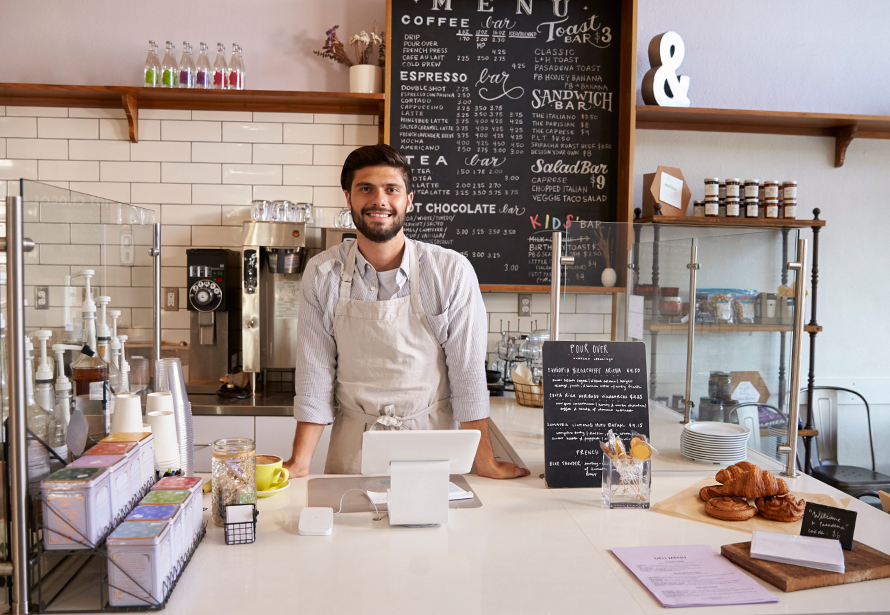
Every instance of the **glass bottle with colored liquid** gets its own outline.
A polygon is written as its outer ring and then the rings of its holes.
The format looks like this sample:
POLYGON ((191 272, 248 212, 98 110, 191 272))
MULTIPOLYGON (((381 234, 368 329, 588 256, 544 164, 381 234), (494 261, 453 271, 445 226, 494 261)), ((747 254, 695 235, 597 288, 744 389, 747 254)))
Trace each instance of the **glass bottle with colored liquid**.
POLYGON ((149 42, 149 51, 145 62, 143 83, 144 87, 158 87, 160 78, 161 64, 157 52, 157 44, 153 40, 149 42))
POLYGON ((238 44, 233 43, 233 53, 229 69, 229 89, 238 90, 243 90, 246 74, 243 63, 242 50, 238 44))
POLYGON ((179 67, 179 88, 195 88, 196 65, 192 57, 192 47, 188 41, 183 41, 183 51, 179 67))
POLYGON ((161 88, 172 88, 177 87, 179 77, 178 73, 179 69, 175 56, 175 45, 170 41, 166 41, 166 50, 161 69, 161 88))
POLYGON ((213 76, 212 89, 227 89, 229 69, 225 57, 225 49, 224 44, 218 42, 218 49, 213 68, 213 76))
POLYGON ((206 43, 201 42, 199 55, 196 64, 195 87, 201 89, 210 89, 212 86, 212 70, 207 53, 208 47, 206 43))

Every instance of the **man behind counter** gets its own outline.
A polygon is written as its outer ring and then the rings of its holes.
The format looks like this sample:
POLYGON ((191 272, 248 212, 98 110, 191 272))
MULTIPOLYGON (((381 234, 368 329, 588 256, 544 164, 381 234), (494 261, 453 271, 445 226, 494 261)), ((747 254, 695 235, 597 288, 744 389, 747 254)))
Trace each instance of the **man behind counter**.
POLYGON ((357 230, 357 241, 346 241, 309 260, 304 273, 297 338, 294 413, 298 422, 291 457, 285 465, 292 476, 305 476, 325 425, 333 422, 325 473, 360 474, 362 434, 369 429, 453 429, 457 420, 462 429, 478 429, 482 435, 475 459, 477 475, 495 478, 514 478, 528 475, 528 470, 494 460, 488 428, 489 400, 483 366, 487 342, 486 314, 475 273, 467 259, 452 250, 407 239, 402 227, 413 200, 411 168, 402 154, 390 146, 380 144, 359 148, 348 155, 341 172, 341 184, 357 230))

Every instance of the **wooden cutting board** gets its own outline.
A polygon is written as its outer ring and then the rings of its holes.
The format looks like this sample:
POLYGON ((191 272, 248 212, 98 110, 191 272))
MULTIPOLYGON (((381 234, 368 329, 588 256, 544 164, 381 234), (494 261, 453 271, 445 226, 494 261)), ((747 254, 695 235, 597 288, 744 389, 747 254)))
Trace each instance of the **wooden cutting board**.
POLYGON ((845 574, 835 573, 804 567, 751 558, 750 554, 751 542, 738 543, 722 546, 721 551, 722 555, 743 569, 786 592, 790 592, 819 587, 852 583, 890 577, 890 556, 854 540, 855 549, 851 551, 844 551, 845 559, 845 574))

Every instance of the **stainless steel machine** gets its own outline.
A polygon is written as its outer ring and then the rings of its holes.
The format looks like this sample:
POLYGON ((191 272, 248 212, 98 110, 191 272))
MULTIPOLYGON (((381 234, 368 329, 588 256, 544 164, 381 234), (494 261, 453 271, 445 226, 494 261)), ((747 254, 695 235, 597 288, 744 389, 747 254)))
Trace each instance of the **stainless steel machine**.
POLYGON ((309 258, 319 251, 322 236, 319 229, 306 227, 305 223, 252 221, 243 223, 242 276, 241 285, 242 309, 241 322, 244 372, 251 374, 252 391, 256 392, 256 374, 261 374, 264 391, 268 393, 277 388, 292 390, 295 364, 295 343, 301 293, 301 275, 309 258))
POLYGON ((215 393, 221 386, 220 378, 231 372, 238 366, 241 337, 238 330, 241 319, 241 296, 239 289, 241 275, 241 259, 238 251, 221 249, 188 249, 187 254, 187 308, 190 313, 189 381, 186 385, 188 394, 215 393))

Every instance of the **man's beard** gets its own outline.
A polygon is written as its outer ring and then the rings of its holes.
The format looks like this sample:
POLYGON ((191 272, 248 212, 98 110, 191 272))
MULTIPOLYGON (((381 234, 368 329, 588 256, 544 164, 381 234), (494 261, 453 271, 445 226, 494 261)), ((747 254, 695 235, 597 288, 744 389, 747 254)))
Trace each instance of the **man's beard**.
POLYGON ((395 209, 384 209, 376 208, 367 208, 363 211, 357 213, 352 209, 352 216, 354 224, 364 237, 376 243, 385 243, 397 235, 404 225, 404 215, 400 216, 395 209), (389 226, 382 228, 376 228, 365 222, 364 213, 369 213, 379 211, 392 214, 390 219, 392 222, 389 226))

